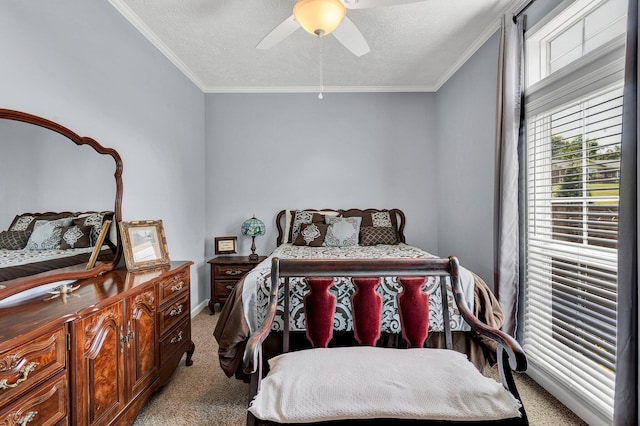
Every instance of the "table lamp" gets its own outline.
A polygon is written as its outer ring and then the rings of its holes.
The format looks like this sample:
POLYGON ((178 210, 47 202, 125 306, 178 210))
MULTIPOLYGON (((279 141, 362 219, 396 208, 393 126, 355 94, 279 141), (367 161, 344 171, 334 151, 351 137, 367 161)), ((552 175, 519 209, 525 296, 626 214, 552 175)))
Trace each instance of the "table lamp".
POLYGON ((262 221, 258 219, 253 216, 253 217, 243 222, 241 229, 243 235, 252 237, 252 244, 251 249, 252 253, 248 256, 250 260, 258 260, 259 256, 255 252, 256 248, 255 243, 255 237, 258 236, 264 235, 266 229, 265 225, 262 221))

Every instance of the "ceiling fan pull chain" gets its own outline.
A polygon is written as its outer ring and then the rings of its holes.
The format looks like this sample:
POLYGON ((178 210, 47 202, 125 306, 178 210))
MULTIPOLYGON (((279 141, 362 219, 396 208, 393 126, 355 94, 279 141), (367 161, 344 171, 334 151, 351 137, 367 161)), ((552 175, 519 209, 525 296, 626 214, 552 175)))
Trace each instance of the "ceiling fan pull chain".
POLYGON ((319 62, 320 70, 319 68, 320 84, 320 92, 318 96, 318 99, 323 99, 323 93, 324 89, 323 84, 323 39, 322 35, 318 35, 320 46, 320 58, 319 62))

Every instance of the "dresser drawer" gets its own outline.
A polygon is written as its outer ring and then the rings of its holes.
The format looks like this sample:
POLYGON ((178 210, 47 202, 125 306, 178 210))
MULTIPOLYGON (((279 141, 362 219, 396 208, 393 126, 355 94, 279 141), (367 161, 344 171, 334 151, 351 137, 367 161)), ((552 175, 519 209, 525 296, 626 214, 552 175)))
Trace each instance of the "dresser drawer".
POLYGON ((160 314, 160 331, 161 335, 190 314, 190 309, 189 294, 186 293, 161 309, 160 314))
POLYGON ((216 279, 234 279, 238 280, 240 278, 255 267, 255 264, 248 264, 223 264, 214 266, 214 275, 216 279))
POLYGON ((162 279, 159 283, 160 304, 165 300, 173 297, 180 293, 188 293, 190 283, 189 268, 164 279, 162 279))
POLYGON ((40 382, 66 368, 66 330, 62 327, 52 332, 4 353, 0 354, 0 400, 4 403, 31 389, 40 382))
POLYGON ((174 329, 161 339, 160 346, 160 363, 162 365, 178 352, 182 354, 191 343, 191 335, 190 318, 187 317, 174 329))
POLYGON ((68 422, 60 422, 68 417, 68 402, 69 400, 67 379, 65 373, 59 373, 57 376, 46 382, 32 391, 0 413, 0 425, 46 425, 67 424, 68 422))

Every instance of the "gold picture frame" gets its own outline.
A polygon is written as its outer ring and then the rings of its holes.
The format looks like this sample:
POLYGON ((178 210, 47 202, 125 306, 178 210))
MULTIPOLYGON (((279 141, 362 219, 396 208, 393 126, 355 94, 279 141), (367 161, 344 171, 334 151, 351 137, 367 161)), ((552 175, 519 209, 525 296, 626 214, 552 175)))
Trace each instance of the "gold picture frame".
POLYGON ((237 253, 237 236, 226 236, 224 237, 214 237, 215 255, 222 254, 233 254, 237 253))
POLYGON ((139 221, 119 222, 126 266, 128 271, 133 271, 161 266, 168 265, 170 261, 162 220, 148 220, 144 221, 139 221))

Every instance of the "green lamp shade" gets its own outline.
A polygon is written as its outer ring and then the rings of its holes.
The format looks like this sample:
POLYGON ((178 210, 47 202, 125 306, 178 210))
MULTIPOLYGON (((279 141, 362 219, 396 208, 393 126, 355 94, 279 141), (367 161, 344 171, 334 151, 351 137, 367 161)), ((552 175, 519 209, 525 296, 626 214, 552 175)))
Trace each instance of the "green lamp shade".
POLYGON ((266 229, 265 224, 254 216, 254 217, 243 222, 242 227, 242 234, 246 236, 261 236, 265 234, 266 229))

